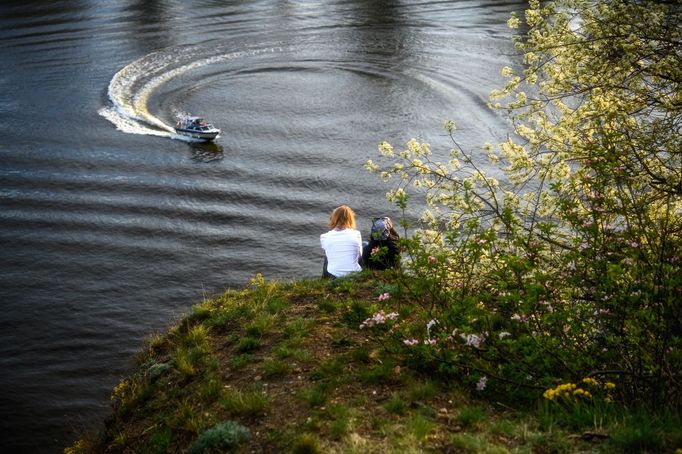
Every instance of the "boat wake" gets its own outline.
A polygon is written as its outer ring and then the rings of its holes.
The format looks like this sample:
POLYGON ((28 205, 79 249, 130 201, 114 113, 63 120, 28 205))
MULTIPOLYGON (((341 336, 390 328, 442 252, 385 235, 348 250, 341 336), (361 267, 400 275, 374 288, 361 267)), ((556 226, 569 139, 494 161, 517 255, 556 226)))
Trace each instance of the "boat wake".
MULTIPOLYGON (((117 129, 127 133, 148 135, 164 137, 192 142, 194 139, 176 133, 174 127, 150 111, 148 104, 150 98, 160 87, 179 76, 202 67, 242 57, 250 53, 246 51, 228 52, 220 52, 220 49, 212 48, 209 56, 207 50, 196 45, 170 48, 149 54, 129 64, 116 73, 110 82, 108 90, 109 105, 102 107, 98 113, 115 125, 117 129)), ((178 112, 172 113, 172 117, 176 116, 178 112)))

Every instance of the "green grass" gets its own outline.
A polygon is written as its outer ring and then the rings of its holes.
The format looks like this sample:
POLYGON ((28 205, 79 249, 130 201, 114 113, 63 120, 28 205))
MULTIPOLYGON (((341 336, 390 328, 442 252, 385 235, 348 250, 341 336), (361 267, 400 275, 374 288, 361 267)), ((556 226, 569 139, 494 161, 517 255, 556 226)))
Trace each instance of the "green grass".
POLYGON ((199 430, 202 424, 202 416, 197 407, 191 402, 189 398, 181 400, 176 411, 171 415, 169 427, 179 430, 195 433, 199 430))
POLYGON ((239 340, 236 349, 237 353, 244 353, 253 351, 257 349, 261 346, 261 339, 254 337, 248 336, 239 340))
POLYGON ((247 325, 245 329, 247 336, 254 338, 259 338, 266 334, 275 324, 276 321, 274 316, 270 314, 261 314, 255 318, 252 322, 247 325))
POLYGON ((309 333, 312 327, 313 323, 310 319, 301 318, 297 318, 290 321, 284 326, 283 333, 286 338, 299 338, 306 337, 309 333))
POLYGON ((319 383, 311 388, 304 390, 303 397, 310 407, 319 407, 325 404, 328 398, 330 387, 329 383, 319 383))
POLYGON ((454 376, 444 380, 443 375, 408 360, 400 338, 392 344, 390 334, 360 330, 358 325, 379 308, 401 312, 400 322, 421 310, 418 301, 377 273, 362 273, 349 279, 299 281, 292 283, 269 283, 257 278, 249 289, 232 291, 194 307, 190 315, 166 334, 153 336, 138 358, 139 369, 121 382, 112 395, 112 415, 102 433, 81 439, 64 453, 136 452, 143 453, 188 452, 191 446, 206 446, 207 453, 231 449, 231 440, 239 440, 240 452, 338 453, 412 453, 437 452, 490 453, 673 452, 682 446, 680 415, 651 415, 621 408, 561 408, 545 404, 528 410, 512 410, 510 405, 497 405, 499 397, 487 402, 454 376), (581 435, 597 429, 609 438, 590 440, 581 435), (378 306, 377 295, 387 292, 392 296, 385 306, 378 306), (248 431, 251 437, 237 437, 241 427, 248 431))
POLYGON ((291 373, 292 369, 289 363, 286 362, 279 359, 269 359, 264 361, 261 365, 264 377, 269 378, 282 377, 287 375, 291 373))
POLYGON ((209 343, 209 335, 208 328, 203 325, 196 325, 188 328, 182 339, 181 345, 190 349, 197 349, 203 352, 207 352, 210 348, 209 343))
POLYGON ((201 400, 205 402, 211 402, 215 400, 220 396, 222 389, 222 382, 218 378, 211 376, 206 380, 200 383, 198 393, 201 400))
POLYGON ((409 388, 408 395, 412 402, 422 402, 427 401, 433 398, 437 395, 439 391, 437 385, 429 380, 424 382, 419 382, 414 384, 409 388))
POLYGON ((173 363, 177 371, 183 376, 187 378, 194 376, 198 371, 198 365, 199 358, 196 352, 195 352, 180 348, 175 353, 173 363))
POLYGON ((359 346, 354 348, 348 352, 347 356, 350 362, 365 364, 369 364, 371 361, 371 353, 366 346, 359 346))
MULTIPOLYGON (((450 442, 453 448, 457 448, 457 452, 471 453, 473 454, 484 453, 491 453, 493 448, 483 435, 467 433, 457 433, 452 436, 450 442)), ((501 453, 506 451, 498 451, 501 453)))
POLYGON ((255 313, 254 309, 245 304, 240 304, 230 300, 225 300, 224 305, 216 304, 218 308, 210 313, 210 317, 207 321, 208 326, 222 326, 230 324, 232 322, 242 319, 252 319, 255 313))
POLYGON ((405 413, 408 407, 407 403, 398 394, 394 394, 384 403, 384 407, 388 412, 396 414, 401 415, 405 413))
POLYGON ((322 362, 317 370, 311 373, 311 378, 315 380, 328 379, 332 379, 336 380, 338 377, 342 376, 344 371, 345 363, 341 358, 331 358, 322 362))
POLYGON ((334 302, 329 300, 323 299, 322 300, 318 302, 318 307, 321 312, 325 314, 331 314, 337 311, 338 307, 337 303, 334 302))
POLYGON ((421 441, 425 439, 435 428, 436 426, 435 422, 431 419, 419 413, 414 414, 408 419, 406 427, 407 431, 418 440, 421 441))
POLYGON ((347 435, 351 429, 352 425, 352 419, 354 412, 350 407, 343 405, 333 405, 327 411, 327 416, 331 421, 329 430, 333 439, 340 439, 347 435))
POLYGON ((467 429, 475 429, 481 422, 485 415, 484 410, 479 406, 465 406, 460 409, 457 416, 457 420, 458 424, 467 429))
POLYGON ((232 368, 237 369, 241 369, 247 365, 255 361, 255 357, 250 354, 238 354, 230 359, 230 364, 232 368))
POLYGON ((345 325, 351 328, 358 328, 361 323, 371 315, 368 303, 355 300, 352 300, 346 303, 346 310, 342 313, 341 320, 345 325))
POLYGON ((219 401, 221 407, 231 414, 236 415, 256 415, 264 412, 269 407, 270 399, 263 391, 257 389, 244 391, 235 389, 225 390, 219 401))
POLYGON ((268 300, 265 304, 265 308, 268 313, 274 315, 281 314, 279 313, 283 312, 290 304, 285 297, 277 295, 268 300))
POLYGON ((291 447, 291 454, 320 454, 324 452, 321 447, 320 440, 315 434, 305 433, 296 438, 291 447))
POLYGON ((364 368, 360 373, 360 378, 363 382, 374 385, 381 384, 386 384, 394 382, 397 378, 395 371, 395 366, 393 362, 389 360, 384 361, 364 368))
POLYGON ((293 347, 288 343, 279 346, 274 352, 275 356, 280 359, 291 359, 299 362, 306 363, 311 360, 311 354, 308 350, 301 348, 293 347))
POLYGON ((152 454, 162 454, 168 452, 173 439, 173 435, 171 429, 167 427, 163 427, 152 432, 149 438, 149 443, 144 448, 140 450, 141 454, 145 453, 152 454))

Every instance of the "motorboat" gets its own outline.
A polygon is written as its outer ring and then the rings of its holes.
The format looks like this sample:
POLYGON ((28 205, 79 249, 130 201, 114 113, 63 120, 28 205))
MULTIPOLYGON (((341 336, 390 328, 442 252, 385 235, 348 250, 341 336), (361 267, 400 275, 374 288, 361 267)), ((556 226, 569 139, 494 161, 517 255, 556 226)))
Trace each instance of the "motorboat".
POLYGON ((221 130, 206 122, 203 118, 195 116, 184 116, 179 118, 175 126, 176 133, 195 139, 206 141, 210 141, 215 139, 220 134, 221 130))

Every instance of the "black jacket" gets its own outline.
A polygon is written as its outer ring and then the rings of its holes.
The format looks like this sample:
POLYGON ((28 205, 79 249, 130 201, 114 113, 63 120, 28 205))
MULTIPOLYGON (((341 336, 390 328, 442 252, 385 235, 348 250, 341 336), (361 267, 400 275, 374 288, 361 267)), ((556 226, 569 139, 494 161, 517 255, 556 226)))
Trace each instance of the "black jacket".
POLYGON ((397 237, 391 236, 385 240, 378 240, 372 239, 364 246, 362 254, 362 267, 377 270, 383 270, 398 266, 400 262, 400 249, 397 237), (378 253, 373 257, 371 253, 374 248, 378 248, 378 253))

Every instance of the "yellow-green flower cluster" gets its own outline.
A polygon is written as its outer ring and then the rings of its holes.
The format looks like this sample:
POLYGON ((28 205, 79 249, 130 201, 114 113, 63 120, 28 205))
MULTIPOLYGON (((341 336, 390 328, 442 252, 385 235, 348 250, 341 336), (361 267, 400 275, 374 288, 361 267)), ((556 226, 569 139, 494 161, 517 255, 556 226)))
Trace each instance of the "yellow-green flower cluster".
POLYGON ((583 384, 584 383, 591 386, 595 386, 595 387, 599 385, 598 381, 596 379, 589 377, 587 377, 582 380, 583 384))
POLYGON ((592 396, 590 392, 585 390, 581 388, 578 388, 573 391, 573 395, 577 397, 591 398, 592 396))
POLYGON ((587 377, 582 380, 582 382, 590 386, 597 388, 602 388, 603 390, 610 391, 616 388, 616 385, 612 382, 604 382, 602 383, 595 379, 591 377, 587 377))
MULTIPOLYGON (((557 386, 556 388, 548 389, 543 393, 543 397, 548 400, 557 400, 561 398, 568 399, 573 397, 591 399, 593 396, 591 392, 578 386, 576 383, 565 383, 557 386)), ((597 380, 591 377, 582 378, 582 384, 594 388, 593 392, 603 390, 608 392, 615 389, 616 385, 611 382, 607 382, 601 383, 597 380)), ((611 395, 607 394, 604 400, 608 402, 612 401, 611 395)))
POLYGON ((111 401, 119 401, 119 402, 124 400, 128 394, 129 388, 129 380, 124 380, 115 387, 111 396, 111 401))
POLYGON ((549 400, 553 400, 557 399, 561 397, 570 397, 576 389, 578 385, 572 383, 559 384, 556 388, 546 390, 543 394, 543 397, 549 400))

